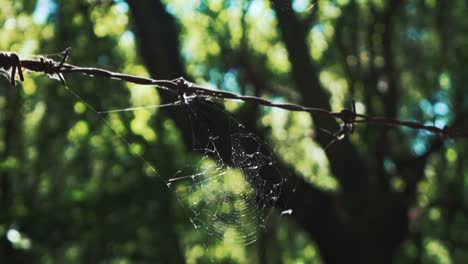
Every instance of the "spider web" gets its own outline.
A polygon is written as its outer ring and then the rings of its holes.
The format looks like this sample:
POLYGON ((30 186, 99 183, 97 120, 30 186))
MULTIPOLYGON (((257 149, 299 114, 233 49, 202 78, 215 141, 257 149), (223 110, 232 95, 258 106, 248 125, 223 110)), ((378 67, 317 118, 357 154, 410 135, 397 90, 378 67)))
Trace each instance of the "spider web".
POLYGON ((195 97, 186 104, 187 115, 191 123, 194 142, 194 150, 202 155, 196 167, 187 167, 180 170, 172 177, 166 180, 168 187, 173 190, 183 206, 189 209, 191 222, 195 228, 204 231, 210 236, 216 239, 247 245, 254 243, 257 239, 259 231, 266 230, 266 222, 270 213, 280 197, 285 180, 280 174, 275 165, 275 160, 272 152, 260 138, 253 134, 248 132, 246 128, 214 103, 204 98, 195 97))
MULTIPOLYGON (((186 98, 186 102, 177 101, 162 105, 152 105, 140 107, 116 108, 108 110, 99 110, 91 105, 87 100, 69 86, 65 86, 66 90, 95 114, 100 116, 104 123, 113 130, 119 139, 126 144, 131 154, 140 160, 151 169, 153 173, 163 179, 169 189, 174 191, 179 202, 190 214, 190 221, 195 229, 204 232, 209 236, 219 240, 232 242, 244 245, 248 245, 255 242, 261 230, 265 231, 267 220, 275 204, 279 202, 284 182, 287 180, 281 176, 276 166, 273 153, 261 139, 250 132, 217 104, 205 98, 198 97, 186 98), (175 174, 168 177, 159 174, 150 159, 132 150, 132 143, 115 128, 107 118, 108 114, 146 109, 163 108, 168 107, 184 111, 191 128, 192 135, 193 149, 200 157, 196 165, 186 165, 175 174)), ((290 209, 282 213, 291 214, 290 209)))

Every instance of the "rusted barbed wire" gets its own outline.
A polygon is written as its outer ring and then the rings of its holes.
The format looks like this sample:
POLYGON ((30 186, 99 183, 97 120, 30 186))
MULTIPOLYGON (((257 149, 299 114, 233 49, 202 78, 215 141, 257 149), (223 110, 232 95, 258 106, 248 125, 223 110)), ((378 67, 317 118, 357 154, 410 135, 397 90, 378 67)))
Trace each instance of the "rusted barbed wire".
POLYGON ((424 130, 444 138, 468 137, 468 131, 458 126, 440 128, 433 125, 427 125, 413 121, 404 121, 392 118, 366 115, 357 113, 354 103, 352 109, 345 108, 338 112, 333 112, 325 109, 309 107, 290 103, 276 103, 263 98, 253 96, 241 95, 227 91, 215 90, 199 86, 186 80, 182 77, 171 80, 159 80, 121 73, 98 68, 77 66, 65 63, 70 53, 71 48, 68 48, 60 54, 63 56, 60 62, 40 56, 38 60, 30 59, 22 59, 14 52, 0 52, 0 70, 10 81, 12 85, 15 85, 16 75, 19 75, 20 81, 24 81, 23 70, 28 70, 34 72, 44 73, 59 80, 65 85, 64 73, 79 73, 87 75, 119 80, 141 85, 153 85, 160 89, 166 90, 179 96, 182 103, 186 103, 186 97, 191 96, 205 96, 213 98, 237 100, 264 106, 299 112, 305 112, 315 115, 319 115, 337 119, 342 121, 343 125, 340 131, 345 132, 352 131, 355 125, 363 123, 405 127, 418 130, 424 130))

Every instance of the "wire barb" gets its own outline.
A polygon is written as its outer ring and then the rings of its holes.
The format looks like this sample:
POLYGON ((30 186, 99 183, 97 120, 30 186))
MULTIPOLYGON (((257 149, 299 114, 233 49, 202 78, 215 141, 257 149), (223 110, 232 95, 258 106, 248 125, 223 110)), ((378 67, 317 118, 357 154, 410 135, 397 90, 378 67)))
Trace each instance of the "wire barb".
POLYGON ((18 72, 19 77, 21 81, 24 81, 24 78, 22 70, 21 61, 17 53, 13 52, 0 52, 0 67, 7 71, 11 69, 9 80, 12 85, 15 86, 16 73, 18 72))
POLYGON ((177 86, 177 91, 180 98, 180 101, 184 104, 186 104, 186 98, 189 94, 190 96, 190 89, 193 85, 194 84, 188 81, 184 78, 183 77, 179 77, 179 78, 173 80, 173 81, 177 86))
POLYGON ((62 71, 64 64, 70 53, 71 49, 72 48, 68 47, 64 51, 60 53, 62 57, 60 62, 57 62, 51 59, 46 58, 42 56, 39 56, 39 59, 42 64, 40 67, 44 73, 45 73, 53 78, 58 79, 62 84, 62 85, 66 86, 65 78, 64 77, 62 71))
POLYGON ((357 115, 356 110, 355 101, 353 98, 352 103, 352 110, 346 108, 340 111, 341 115, 340 119, 342 120, 344 126, 343 127, 343 128, 351 133, 354 131, 354 126, 356 121, 357 115))

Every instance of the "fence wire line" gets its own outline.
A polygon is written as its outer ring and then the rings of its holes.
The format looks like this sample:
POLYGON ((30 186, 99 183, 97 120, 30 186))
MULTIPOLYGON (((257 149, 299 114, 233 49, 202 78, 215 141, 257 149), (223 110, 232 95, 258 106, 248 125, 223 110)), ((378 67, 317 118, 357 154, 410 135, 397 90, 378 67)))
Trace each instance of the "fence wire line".
POLYGON ((62 58, 59 62, 51 59, 40 56, 36 59, 21 59, 16 52, 10 52, 0 51, 0 72, 9 79, 12 85, 16 85, 16 76, 19 76, 20 81, 24 81, 24 77, 23 70, 28 70, 34 72, 42 73, 58 80, 65 85, 64 73, 79 73, 93 77, 96 76, 109 79, 114 79, 141 85, 150 85, 173 93, 180 97, 181 102, 186 103, 185 97, 194 96, 204 96, 213 98, 237 100, 264 106, 299 112, 305 112, 315 115, 319 115, 336 119, 342 121, 342 132, 352 132, 355 125, 364 123, 391 126, 405 127, 418 130, 423 130, 439 136, 445 139, 461 137, 468 138, 468 130, 458 126, 445 126, 441 128, 435 126, 413 121, 406 121, 387 117, 366 115, 357 113, 353 102, 352 109, 345 108, 338 112, 333 112, 325 109, 309 107, 291 103, 279 103, 255 96, 241 95, 231 92, 211 89, 197 85, 186 80, 182 77, 171 80, 160 80, 127 74, 115 72, 99 68, 87 67, 82 67, 65 63, 72 48, 68 48, 61 53, 62 58))

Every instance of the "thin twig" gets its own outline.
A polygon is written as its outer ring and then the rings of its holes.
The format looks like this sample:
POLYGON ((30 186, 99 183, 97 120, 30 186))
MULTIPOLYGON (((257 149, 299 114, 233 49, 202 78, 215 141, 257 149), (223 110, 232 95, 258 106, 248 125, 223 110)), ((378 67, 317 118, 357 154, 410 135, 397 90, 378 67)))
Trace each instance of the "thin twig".
POLYGON ((17 72, 21 81, 24 80, 22 69, 42 73, 58 79, 65 85, 64 73, 79 73, 91 76, 96 76, 109 79, 114 79, 136 84, 156 86, 157 88, 166 90, 180 96, 181 102, 185 102, 186 96, 205 96, 214 98, 238 100, 259 105, 291 111, 306 112, 315 115, 320 115, 341 120, 346 128, 352 131, 354 125, 362 123, 392 126, 405 127, 418 130, 424 130, 444 138, 468 137, 468 131, 459 127, 450 127, 446 126, 442 128, 413 121, 404 121, 392 118, 365 115, 356 113, 355 105, 353 104, 352 110, 346 108, 338 112, 334 112, 319 108, 315 108, 289 103, 277 103, 258 97, 241 95, 230 92, 206 88, 187 81, 183 77, 172 80, 159 80, 132 75, 114 72, 98 68, 76 66, 65 62, 70 52, 70 48, 67 48, 62 54, 62 58, 60 62, 55 61, 47 58, 39 57, 39 60, 21 59, 15 52, 0 52, 0 68, 9 73, 10 82, 14 85, 17 72))

